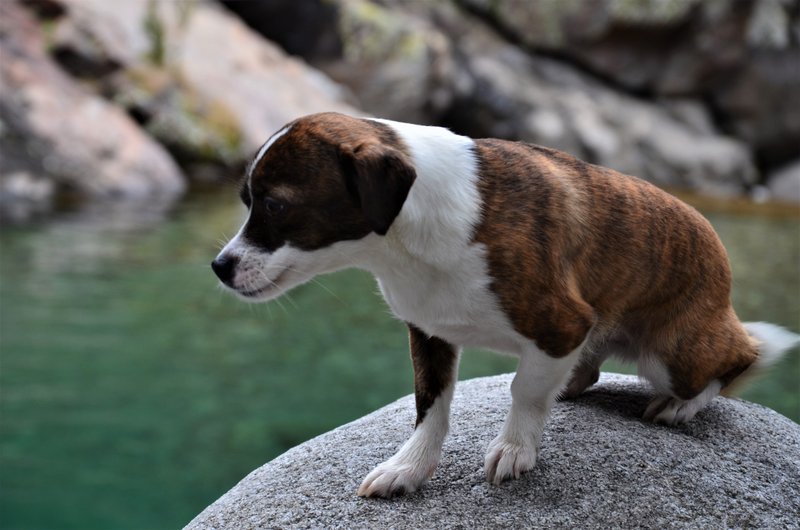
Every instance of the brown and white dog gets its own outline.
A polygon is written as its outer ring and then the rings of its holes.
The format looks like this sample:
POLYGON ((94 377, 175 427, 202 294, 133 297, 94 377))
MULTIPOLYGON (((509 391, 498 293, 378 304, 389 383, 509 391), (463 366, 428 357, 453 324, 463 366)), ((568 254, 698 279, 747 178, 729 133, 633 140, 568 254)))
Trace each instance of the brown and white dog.
POLYGON ((485 348, 518 356, 519 366, 511 387, 513 404, 500 433, 489 445, 485 460, 486 479, 497 484, 534 467, 543 426, 557 395, 576 396, 598 379, 600 363, 611 354, 637 363, 639 374, 651 382, 656 394, 643 416, 668 425, 688 421, 721 391, 774 360, 797 342, 798 336, 768 323, 740 323, 730 304, 731 277, 726 252, 710 224, 696 210, 642 180, 580 161, 565 153, 534 145, 489 139, 473 140, 440 128, 325 113, 303 117, 285 126, 264 144, 249 167, 241 195, 250 212, 247 221, 211 264, 223 284, 246 301, 267 301, 319 274, 355 266, 373 273, 392 312, 409 326, 418 422, 412 435, 393 457, 376 467, 362 482, 358 495, 384 497, 416 490, 434 473, 446 433, 461 347, 485 348))

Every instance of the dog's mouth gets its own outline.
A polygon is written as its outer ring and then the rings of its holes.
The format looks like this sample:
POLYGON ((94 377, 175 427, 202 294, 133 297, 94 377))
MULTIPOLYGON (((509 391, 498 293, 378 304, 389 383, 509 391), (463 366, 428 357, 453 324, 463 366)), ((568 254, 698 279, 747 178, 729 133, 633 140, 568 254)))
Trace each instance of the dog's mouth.
POLYGON ((268 283, 264 286, 253 289, 254 288, 242 289, 235 289, 235 291, 238 295, 251 300, 257 300, 262 299, 272 294, 279 293, 282 289, 280 282, 286 275, 288 269, 284 269, 273 279, 268 279, 268 283))

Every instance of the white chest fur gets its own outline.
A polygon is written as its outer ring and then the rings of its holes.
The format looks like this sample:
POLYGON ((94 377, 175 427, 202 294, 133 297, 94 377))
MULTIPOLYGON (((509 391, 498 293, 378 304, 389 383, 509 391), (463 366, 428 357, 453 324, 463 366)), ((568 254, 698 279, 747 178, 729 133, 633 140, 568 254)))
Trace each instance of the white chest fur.
POLYGON ((481 347, 517 354, 531 344, 513 329, 491 290, 484 247, 470 242, 481 215, 481 200, 477 185, 479 175, 473 140, 441 128, 420 126, 381 120, 395 130, 409 149, 417 176, 401 211, 389 230, 378 258, 369 267, 378 279, 382 293, 395 315, 425 331, 457 345, 481 347))
POLYGON ((463 255, 459 268, 441 269, 424 264, 404 262, 402 273, 396 269, 388 274, 377 274, 382 294, 395 315, 404 321, 412 323, 430 335, 438 337, 458 346, 485 348, 518 355, 527 347, 529 341, 514 331, 504 313, 499 309, 496 298, 489 288, 490 279, 485 272, 484 250, 475 244, 463 255))

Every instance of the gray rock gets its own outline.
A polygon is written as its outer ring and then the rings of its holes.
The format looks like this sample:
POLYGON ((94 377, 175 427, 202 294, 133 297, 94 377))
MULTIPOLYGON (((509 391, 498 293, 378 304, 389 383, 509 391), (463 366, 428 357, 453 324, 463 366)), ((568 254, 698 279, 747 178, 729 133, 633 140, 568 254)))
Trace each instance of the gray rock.
POLYGON ((443 459, 433 479, 417 493, 390 500, 365 500, 354 493, 364 475, 392 454, 410 434, 414 423, 414 401, 410 395, 369 415, 298 446, 256 470, 185 526, 189 530, 280 528, 796 528, 800 519, 800 426, 769 409, 742 401, 718 397, 687 426, 672 428, 645 423, 640 418, 651 392, 633 376, 603 374, 599 383, 576 401, 558 403, 544 432, 541 450, 535 469, 518 480, 495 487, 485 482, 482 469, 483 451, 499 429, 510 404, 510 375, 476 379, 458 383, 452 412, 451 433, 445 443, 443 459))
MULTIPOLYGON (((178 195, 186 186, 182 173, 167 151, 147 135, 126 113, 77 83, 60 69, 46 53, 45 37, 27 12, 15 2, 1 2, 0 7, 0 159, 0 192, 19 198, 25 192, 29 201, 43 203, 50 200, 53 190, 48 184, 40 185, 42 180, 52 180, 56 188, 71 190, 88 197, 178 195)), ((17 200, 2 196, 0 206, 17 200)))
POLYGON ((223 1, 267 38, 280 44, 288 51, 299 55, 340 83, 347 86, 357 97, 359 106, 369 112, 386 118, 418 123, 434 123, 438 115, 450 102, 455 63, 454 48, 449 35, 439 29, 430 15, 430 9, 452 9, 450 2, 433 2, 429 0, 409 2, 376 2, 372 0, 307 0, 303 2, 280 0, 267 2, 223 1))
POLYGON ((55 191, 55 186, 52 180, 39 177, 27 171, 0 172, 0 219, 16 223, 27 222, 37 215, 46 213, 52 207, 55 191))
POLYGON ((348 93, 324 74, 287 55, 273 44, 263 39, 232 14, 215 3, 205 0, 183 2, 134 0, 126 2, 110 2, 106 0, 58 0, 66 7, 66 15, 58 21, 53 44, 56 53, 79 74, 84 71, 96 77, 110 64, 117 64, 119 69, 99 78, 102 91, 137 115, 151 133, 184 162, 216 162, 227 166, 247 160, 274 131, 299 116, 319 111, 338 111, 355 115, 360 113, 345 102, 348 93))
POLYGON ((787 162, 796 155, 800 137, 800 107, 797 96, 800 91, 800 49, 798 42, 800 23, 800 0, 672 0, 663 2, 602 0, 587 1, 539 0, 532 2, 498 2, 490 0, 457 0, 463 5, 498 28, 504 36, 531 51, 553 54, 599 76, 626 91, 661 96, 702 98, 712 103, 718 119, 736 136, 754 147, 760 160, 773 167, 787 162))
POLYGON ((757 174, 750 151, 744 143, 722 135, 711 128, 709 115, 700 104, 692 100, 664 106, 629 96, 611 88, 559 61, 528 55, 487 35, 484 39, 473 38, 463 43, 463 56, 473 84, 458 92, 453 109, 445 118, 453 127, 474 136, 488 136, 526 140, 564 150, 585 160, 643 178, 664 187, 689 189, 715 195, 738 195, 755 182, 757 174))
MULTIPOLYGON (((685 98, 664 103, 633 97, 564 62, 529 53, 498 35, 480 19, 466 14, 456 2, 386 0, 379 3, 367 0, 304 3, 304 9, 315 13, 311 20, 319 20, 326 10, 330 19, 327 29, 338 28, 341 57, 321 56, 313 49, 295 48, 324 71, 353 90, 364 109, 379 116, 415 122, 443 124, 469 136, 519 139, 561 149, 586 160, 646 179, 662 186, 694 190, 715 195, 740 195, 756 181, 757 175, 750 149, 745 144, 718 133, 707 110, 697 99, 685 98)), ((548 2, 498 2, 497 9, 516 13, 520 24, 544 10, 588 9, 594 3, 548 2)), ((303 24, 288 12, 283 32, 254 18, 251 24, 291 45, 286 28, 303 24)), ((236 8, 244 17, 277 7, 270 5, 236 8)), ((672 13, 649 13, 650 18, 686 15, 678 5, 672 13)), ((530 38, 547 38, 547 32, 531 31, 530 38)))
POLYGON ((797 160, 790 164, 773 173, 768 180, 767 184, 770 197, 778 201, 795 203, 800 204, 800 160, 797 160))

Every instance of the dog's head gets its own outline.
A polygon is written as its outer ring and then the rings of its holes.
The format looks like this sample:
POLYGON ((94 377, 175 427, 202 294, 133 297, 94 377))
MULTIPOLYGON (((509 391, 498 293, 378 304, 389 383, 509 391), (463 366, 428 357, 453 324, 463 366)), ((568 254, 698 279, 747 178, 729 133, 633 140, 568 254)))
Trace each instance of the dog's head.
POLYGON ((248 218, 237 234, 223 249, 212 263, 212 268, 224 285, 246 300, 261 301, 271 299, 319 274, 352 265, 359 250, 357 243, 371 234, 385 235, 402 208, 416 174, 402 143, 390 127, 377 121, 358 119, 332 113, 308 116, 292 122, 271 137, 259 151, 247 170, 241 190, 241 198, 249 210, 248 218))

